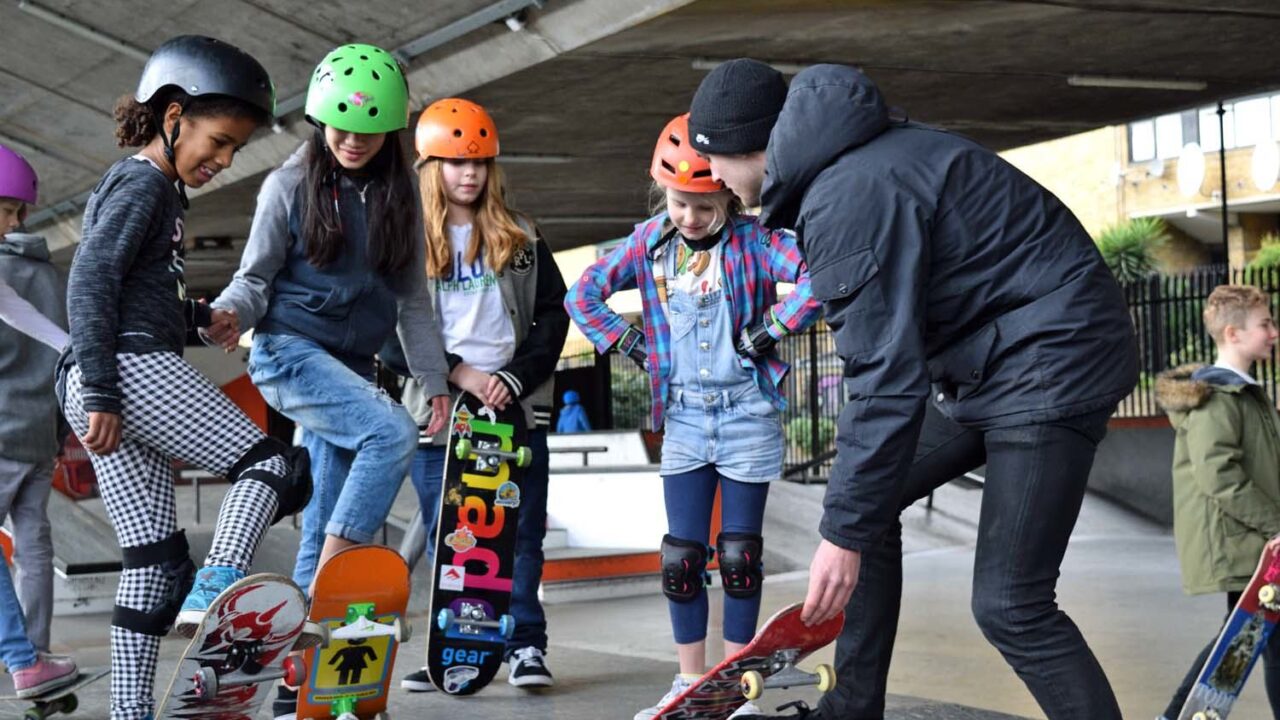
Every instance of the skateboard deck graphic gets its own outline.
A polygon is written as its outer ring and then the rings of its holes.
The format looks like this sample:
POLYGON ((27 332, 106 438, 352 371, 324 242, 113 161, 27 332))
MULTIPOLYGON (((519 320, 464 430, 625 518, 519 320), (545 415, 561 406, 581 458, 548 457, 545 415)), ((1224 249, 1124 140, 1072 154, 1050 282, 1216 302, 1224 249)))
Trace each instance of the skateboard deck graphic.
POLYGON ((156 718, 220 718, 253 717, 270 692, 275 680, 287 676, 286 661, 304 627, 306 605, 304 595, 289 579, 274 574, 259 574, 244 578, 231 585, 214 600, 182 657, 156 712, 156 718))
POLYGON ((326 641, 304 652, 296 716, 299 720, 331 718, 371 718, 386 711, 388 690, 393 674, 395 656, 399 645, 409 638, 409 626, 405 616, 410 590, 409 570, 401 556, 390 548, 371 545, 359 545, 339 551, 321 567, 316 577, 309 619, 322 629, 326 641))
POLYGON ((1227 620, 1179 715, 1177 720, 1219 720, 1227 717, 1253 666, 1259 658, 1280 618, 1280 551, 1265 549, 1258 567, 1227 620))
POLYGON ((432 683, 447 694, 468 695, 479 691, 492 680, 502 663, 506 640, 514 634, 515 624, 509 613, 517 523, 524 469, 531 462, 523 409, 514 401, 503 412, 487 408, 471 394, 462 393, 455 403, 451 418, 438 526, 434 556, 433 582, 426 664, 432 683))

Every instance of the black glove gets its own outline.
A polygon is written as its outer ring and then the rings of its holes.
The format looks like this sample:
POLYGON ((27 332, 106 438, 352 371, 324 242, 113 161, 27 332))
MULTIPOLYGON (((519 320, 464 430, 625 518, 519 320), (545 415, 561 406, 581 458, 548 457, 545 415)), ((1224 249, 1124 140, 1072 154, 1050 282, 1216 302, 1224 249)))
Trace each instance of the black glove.
POLYGON ((755 326, 746 328, 740 333, 735 344, 736 351, 740 355, 754 359, 762 357, 770 353, 778 342, 767 332, 765 325, 762 323, 755 326))
POLYGON ((642 331, 632 325, 627 328, 614 346, 618 352, 625 354, 637 364, 643 370, 648 371, 648 360, 646 339, 642 331))

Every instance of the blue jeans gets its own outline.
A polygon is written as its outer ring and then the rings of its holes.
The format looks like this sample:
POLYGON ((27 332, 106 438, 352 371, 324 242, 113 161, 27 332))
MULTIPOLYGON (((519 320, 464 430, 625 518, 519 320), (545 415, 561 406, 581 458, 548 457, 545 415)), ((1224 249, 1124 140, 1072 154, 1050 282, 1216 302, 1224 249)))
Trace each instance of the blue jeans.
POLYGON ((249 362, 249 375, 268 404, 303 428, 303 443, 310 453, 314 492, 303 513, 299 553, 292 578, 301 588, 308 588, 313 580, 319 555, 326 534, 358 543, 371 543, 385 521, 417 447, 418 429, 407 411, 367 379, 360 376, 311 339, 281 334, 256 334, 249 362))
POLYGON ((0 659, 4 662, 10 673, 32 666, 37 660, 36 649, 27 636, 23 610, 19 602, 10 573, 8 565, 6 561, 0 569, 0 659))
MULTIPOLYGON (((546 533, 549 466, 546 429, 536 429, 529 432, 529 446, 533 454, 532 464, 526 469, 521 486, 521 502, 519 510, 510 612, 516 623, 515 635, 507 642, 506 653, 508 657, 517 649, 533 646, 545 653, 547 648, 546 617, 538 596, 544 562, 543 542, 546 533)), ((445 453, 443 445, 419 448, 412 462, 411 480, 417 492, 424 524, 427 562, 432 564, 436 542, 445 453)))
MULTIPOLYGON (((713 465, 705 465, 692 471, 663 476, 664 493, 669 533, 678 538, 707 545, 710 539, 710 523, 717 486, 721 492, 722 532, 761 534, 769 483, 744 483, 721 475, 713 465)), ((705 589, 689 602, 668 601, 675 642, 681 645, 705 640, 708 620, 708 600, 705 589)), ((724 595, 724 640, 746 645, 755 634, 762 596, 758 593, 750 598, 734 598, 724 595)))

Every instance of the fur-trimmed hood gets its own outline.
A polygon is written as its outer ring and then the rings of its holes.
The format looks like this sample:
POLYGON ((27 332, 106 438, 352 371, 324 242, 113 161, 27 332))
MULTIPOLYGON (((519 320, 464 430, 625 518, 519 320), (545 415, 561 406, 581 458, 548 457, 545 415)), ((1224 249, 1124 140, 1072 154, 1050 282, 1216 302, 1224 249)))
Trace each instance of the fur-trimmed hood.
POLYGON ((1248 383, 1237 374, 1227 369, 1201 363, 1192 363, 1183 365, 1158 374, 1155 386, 1155 398, 1160 407, 1165 410, 1176 424, 1180 416, 1205 404, 1215 389, 1230 392, 1237 392, 1248 383))

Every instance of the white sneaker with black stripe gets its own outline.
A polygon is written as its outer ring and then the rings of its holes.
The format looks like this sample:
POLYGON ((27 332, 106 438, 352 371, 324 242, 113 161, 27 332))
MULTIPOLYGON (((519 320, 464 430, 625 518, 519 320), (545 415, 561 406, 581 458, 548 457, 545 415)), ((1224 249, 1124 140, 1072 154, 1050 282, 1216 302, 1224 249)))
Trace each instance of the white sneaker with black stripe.
POLYGON ((550 687, 554 685, 554 680, 549 670, 546 666, 543 651, 533 646, 517 649, 507 660, 509 668, 508 683, 514 686, 533 689, 550 687))

